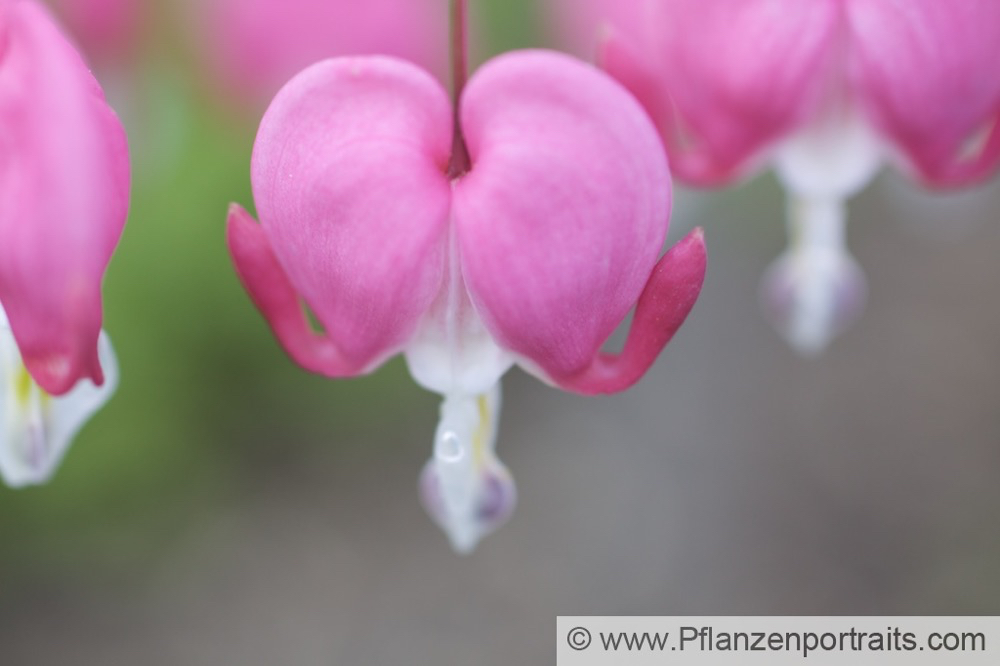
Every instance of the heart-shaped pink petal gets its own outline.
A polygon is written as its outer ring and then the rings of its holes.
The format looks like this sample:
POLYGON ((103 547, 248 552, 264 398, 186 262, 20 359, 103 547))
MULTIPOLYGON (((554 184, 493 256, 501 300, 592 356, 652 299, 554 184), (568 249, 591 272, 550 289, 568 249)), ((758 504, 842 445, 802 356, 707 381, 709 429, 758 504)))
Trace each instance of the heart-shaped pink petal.
MULTIPOLYGON (((243 274, 270 273, 279 268, 316 315, 346 365, 355 372, 370 368, 402 347, 439 290, 442 282, 451 188, 446 176, 452 121, 446 93, 432 77, 412 64, 388 57, 356 57, 324 61, 302 72, 279 92, 263 118, 254 149, 251 172, 258 213, 276 265, 262 253, 236 253, 243 274)), ((246 285, 254 292, 268 287, 264 281, 249 279, 246 285)), ((276 330, 289 326, 274 319, 280 310, 267 311, 276 330)), ((302 316, 283 306, 280 317, 302 316)), ((268 297, 257 292, 257 302, 268 297)))
POLYGON ((637 54, 662 89, 654 98, 641 89, 633 90, 647 106, 665 137, 673 169, 681 179, 698 184, 718 184, 746 174, 756 156, 773 141, 805 120, 820 102, 831 65, 840 22, 840 9, 838 0, 712 0, 667 0, 652 4, 653 45, 650 52, 637 54), (671 99, 674 109, 667 108, 662 100, 671 99))
POLYGON ((454 208, 464 276, 474 303, 498 344, 527 358, 556 380, 579 373, 591 363, 603 343, 636 302, 650 274, 667 231, 670 201, 668 168, 654 128, 633 98, 618 84, 594 68, 569 57, 549 52, 517 52, 491 60, 471 79, 462 99, 461 116, 473 168, 455 187, 454 208))
POLYGON ((846 4, 851 39, 850 58, 851 75, 859 95, 880 131, 898 146, 925 179, 941 185, 965 183, 987 177, 1000 161, 1000 12, 1000 4, 994 0, 849 0, 846 4))

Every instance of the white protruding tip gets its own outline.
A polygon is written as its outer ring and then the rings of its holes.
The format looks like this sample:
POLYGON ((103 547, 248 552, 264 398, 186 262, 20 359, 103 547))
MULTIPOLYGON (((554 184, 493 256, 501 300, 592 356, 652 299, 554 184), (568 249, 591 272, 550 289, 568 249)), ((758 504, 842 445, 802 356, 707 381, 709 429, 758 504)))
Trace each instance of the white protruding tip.
POLYGON ((824 351, 832 340, 857 320, 863 310, 867 290, 864 275, 857 263, 845 252, 828 251, 797 253, 791 250, 773 263, 766 273, 761 286, 762 306, 768 319, 785 340, 802 356, 815 357, 824 351))
POLYGON ((0 325, 0 476, 10 486, 15 488, 44 483, 51 478, 79 429, 109 398, 116 388, 118 376, 117 363, 107 335, 102 331, 98 343, 99 358, 105 375, 105 383, 97 387, 88 379, 82 379, 66 394, 59 396, 49 395, 31 378, 23 364, 17 346, 9 329, 0 325))
POLYGON ((508 470, 495 458, 494 447, 499 401, 499 388, 480 395, 455 395, 446 397, 441 406, 441 419, 435 436, 434 455, 425 466, 420 479, 420 494, 427 511, 446 534, 454 550, 461 554, 471 553, 481 539, 502 525, 510 516, 516 501, 516 491, 508 470))

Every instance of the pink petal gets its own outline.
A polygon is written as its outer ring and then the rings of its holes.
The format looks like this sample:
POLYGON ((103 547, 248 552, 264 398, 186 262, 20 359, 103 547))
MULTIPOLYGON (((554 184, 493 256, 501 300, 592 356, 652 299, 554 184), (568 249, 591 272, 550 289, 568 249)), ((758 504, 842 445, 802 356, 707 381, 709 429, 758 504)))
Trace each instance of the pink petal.
POLYGON ((100 289, 102 276, 122 230, 128 208, 129 168, 126 140, 122 126, 104 100, 99 86, 55 25, 50 15, 33 0, 17 0, 0 6, 2 53, 0 57, 0 250, 0 297, 25 363, 35 380, 49 393, 60 394, 69 390, 81 377, 88 376, 98 383, 103 379, 96 349, 102 316, 100 289))
MULTIPOLYGON (((429 74, 407 62, 382 56, 330 59, 311 67, 294 78, 277 95, 263 118, 254 149, 251 171, 254 196, 266 240, 274 257, 255 250, 240 268, 245 277, 255 272, 279 274, 270 264, 274 260, 296 292, 312 308, 348 368, 370 368, 398 350, 412 334, 419 319, 432 302, 442 283, 451 187, 446 175, 451 137, 451 113, 446 93, 429 74)), ((274 319, 291 308, 262 307, 277 332, 288 324, 274 319)), ((295 344, 283 339, 293 357, 295 344)))
POLYGON ((447 54, 446 27, 446 5, 438 0, 199 0, 194 5, 201 14, 197 16, 212 50, 213 60, 223 77, 238 90, 268 98, 286 81, 303 68, 325 58, 341 55, 386 54, 411 60, 435 71, 442 67, 447 54))
MULTIPOLYGON (((604 32, 598 44, 597 65, 614 78, 634 95, 641 103, 650 117, 671 136, 677 133, 680 121, 668 91, 654 70, 650 68, 651 61, 643 58, 643 52, 637 46, 629 34, 614 29, 604 32)), ((698 160, 705 161, 703 156, 682 151, 672 156, 673 160, 685 163, 683 169, 684 173, 695 173, 711 167, 708 163, 700 166, 693 163, 698 160)))
POLYGON ((618 355, 599 353, 588 367, 574 376, 557 378, 560 387, 566 390, 586 394, 613 393, 627 389, 642 377, 685 320, 698 298, 704 279, 707 259, 703 233, 700 228, 694 230, 669 250, 658 262, 639 299, 633 321, 622 353, 618 355))
POLYGON ((650 109, 665 138, 675 175, 694 184, 711 185, 738 178, 754 166, 752 159, 769 144, 801 123, 817 105, 826 83, 840 16, 838 0, 663 0, 655 5, 653 23, 657 40, 645 66, 656 75, 664 92, 660 97, 673 99, 677 114, 663 112, 655 99, 650 109))
POLYGON ((573 58, 550 52, 521 51, 490 60, 470 81, 461 102, 461 117, 473 167, 455 186, 454 215, 464 276, 472 299, 490 333, 500 345, 530 360, 557 381, 588 368, 602 344, 635 303, 652 270, 667 230, 670 202, 668 169, 653 126, 632 97, 609 77, 573 58))
POLYGON ((342 356, 336 345, 328 336, 315 333, 311 328, 299 297, 276 259, 263 230, 246 211, 236 204, 231 204, 227 226, 227 243, 241 281, 288 354, 298 363, 310 371, 334 377, 355 375, 362 372, 365 368, 342 356))
POLYGON ((140 8, 138 0, 56 0, 54 4, 58 12, 64 19, 74 37, 89 56, 99 59, 105 59, 122 57, 135 46, 139 20, 140 8))
POLYGON ((846 4, 852 38, 851 65, 856 86, 879 128, 903 150, 924 178, 939 184, 960 183, 987 177, 1000 160, 1000 136, 996 124, 1000 111, 1000 2, 990 0, 849 0, 846 4), (992 136, 970 157, 964 154, 965 143, 979 132, 992 129, 992 136))

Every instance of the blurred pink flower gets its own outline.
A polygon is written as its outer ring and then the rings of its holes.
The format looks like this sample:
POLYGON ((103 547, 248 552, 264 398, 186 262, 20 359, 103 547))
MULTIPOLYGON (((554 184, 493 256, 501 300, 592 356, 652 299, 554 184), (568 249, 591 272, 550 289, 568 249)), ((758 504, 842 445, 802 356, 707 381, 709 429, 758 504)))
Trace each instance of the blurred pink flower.
POLYGON ((779 330, 802 352, 817 351, 860 311, 864 295, 864 277, 845 247, 846 199, 865 186, 887 160, 931 187, 969 184, 991 175, 1000 160, 1000 75, 1000 1, 979 0, 634 0, 629 7, 642 18, 604 40, 603 65, 638 96, 662 132, 676 175, 688 183, 711 186, 726 184, 771 163, 790 195, 790 228, 794 243, 765 279, 765 298, 779 330))
POLYGON ((140 11, 139 0, 49 0, 65 23, 71 34, 90 58, 98 62, 117 59, 126 56, 137 42, 140 11))
POLYGON ((202 15, 205 39, 219 73, 238 92, 267 100, 293 75, 308 65, 331 56, 381 53, 411 60, 434 71, 443 68, 446 56, 446 42, 441 19, 446 5, 442 0, 229 0, 199 0, 194 4, 202 15))
POLYGON ((235 204, 229 214, 228 241, 240 278, 287 352, 306 369, 336 378, 367 373, 402 352, 417 383, 444 396, 434 451, 423 478, 424 501, 460 551, 467 550, 507 518, 515 502, 512 481, 493 453, 501 376, 514 364, 564 390, 588 394, 620 392, 639 380, 684 320, 701 290, 706 256, 700 229, 657 259, 669 226, 670 184, 666 160, 652 124, 628 93, 607 76, 567 56, 541 50, 502 55, 483 66, 463 90, 458 115, 471 167, 457 170, 460 140, 453 143, 453 110, 441 85, 426 72, 406 62, 386 57, 339 58, 316 64, 295 77, 279 92, 261 122, 250 169, 260 225, 235 204), (599 349, 633 306, 636 313, 622 354, 610 356, 599 349), (313 332, 301 304, 310 306, 325 331, 313 332))
POLYGON ((34 0, 5 0, 0 3, 0 177, 0 370, 0 394, 5 416, 0 434, 0 473, 11 486, 44 481, 52 474, 76 430, 113 392, 117 372, 111 347, 101 330, 102 308, 100 289, 103 274, 124 225, 128 205, 129 163, 124 129, 105 101, 99 86, 45 9, 34 0))
POLYGON ((587 59, 596 56, 598 42, 603 34, 610 30, 615 30, 624 35, 637 35, 643 32, 644 9, 640 8, 640 4, 646 0, 622 0, 542 0, 541 6, 548 29, 558 46, 587 59))

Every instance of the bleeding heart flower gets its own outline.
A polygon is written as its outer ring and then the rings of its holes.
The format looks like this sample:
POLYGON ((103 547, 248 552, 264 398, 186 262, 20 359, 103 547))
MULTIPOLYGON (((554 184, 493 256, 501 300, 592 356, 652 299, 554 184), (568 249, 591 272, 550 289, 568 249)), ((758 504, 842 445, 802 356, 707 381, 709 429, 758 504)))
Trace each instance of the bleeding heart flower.
POLYGON ((408 59, 432 69, 443 66, 447 55, 442 45, 446 43, 438 21, 440 0, 259 0, 198 0, 193 6, 200 12, 199 23, 205 25, 204 38, 220 73, 236 90, 257 98, 268 99, 293 75, 308 65, 326 57, 382 53, 408 59))
POLYGON ((774 264, 765 281, 764 297, 779 330, 802 352, 817 352, 860 311, 864 296, 864 276, 845 247, 846 199, 867 185, 884 161, 891 161, 927 185, 946 187, 971 183, 987 177, 1000 161, 1000 75, 1000 3, 993 0, 674 0, 633 1, 629 7, 644 20, 619 24, 620 33, 603 44, 604 67, 637 95, 661 129, 677 176, 693 184, 712 186, 732 182, 771 162, 789 194, 791 248, 774 264), (645 29, 628 34, 620 30, 639 24, 645 29))
POLYGON ((508 472, 494 455, 501 377, 513 364, 562 389, 587 394, 618 392, 638 381, 686 317, 698 295, 704 276, 706 252, 698 229, 656 261, 668 228, 670 198, 667 162, 652 124, 627 91, 597 70, 562 54, 527 50, 492 59, 471 78, 455 111, 440 84, 424 71, 404 61, 380 56, 331 59, 302 71, 279 92, 261 122, 250 169, 260 225, 235 204, 229 212, 228 243, 241 279, 287 352, 306 369, 333 377, 363 375, 401 351, 417 383, 444 396, 433 452, 421 482, 425 503, 459 551, 467 551, 509 516, 516 495, 508 472), (633 324, 621 355, 601 353, 601 345, 635 305, 633 324), (312 331, 301 304, 310 306, 324 330, 312 331))
POLYGON ((52 474, 77 428, 111 396, 118 373, 111 347, 101 330, 102 310, 100 288, 103 274, 123 227, 128 206, 129 166, 125 133, 92 76, 45 9, 33 0, 0 1, 0 223, 0 302, 5 313, 0 318, 0 400, 3 421, 0 430, 0 473, 11 486, 43 482, 52 474))

